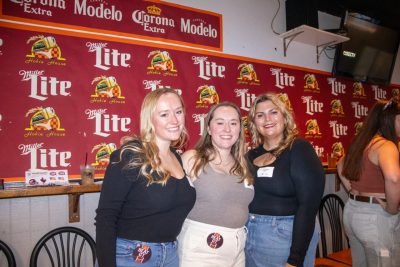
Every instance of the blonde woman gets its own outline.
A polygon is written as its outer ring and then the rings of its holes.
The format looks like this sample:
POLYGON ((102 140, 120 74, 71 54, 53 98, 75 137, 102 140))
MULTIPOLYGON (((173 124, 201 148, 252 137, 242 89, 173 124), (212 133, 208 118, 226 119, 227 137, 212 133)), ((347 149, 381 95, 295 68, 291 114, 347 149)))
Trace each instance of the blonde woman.
POLYGON ((180 231, 184 220, 194 204, 195 198, 195 191, 186 177, 182 164, 181 158, 173 147, 186 140, 185 119, 185 113, 183 101, 174 90, 165 88, 152 91, 144 98, 141 109, 140 137, 125 139, 126 143, 118 150, 113 153, 105 174, 96 217, 96 236, 98 263, 100 267, 131 267, 135 266, 170 267, 179 267, 176 238, 180 231))
POLYGON ((316 224, 316 215, 324 189, 325 176, 323 168, 311 144, 307 141, 297 136, 297 129, 292 114, 276 94, 269 93, 258 96, 254 101, 249 111, 248 120, 253 141, 257 147, 247 152, 255 182, 254 181, 255 195, 253 200, 249 207, 250 213, 247 227, 249 231, 246 246, 246 267, 269 267, 296 266, 313 267, 317 243, 319 238, 319 228, 316 224))
POLYGON ((254 193, 251 176, 247 168, 245 157, 244 132, 239 109, 235 104, 228 102, 221 102, 211 108, 205 119, 203 133, 195 148, 186 152, 182 156, 185 170, 193 182, 196 189, 196 204, 185 221, 179 239, 180 267, 213 267, 217 266, 232 267, 245 267, 244 249, 246 238, 245 224, 248 217, 248 205, 253 198, 254 193))

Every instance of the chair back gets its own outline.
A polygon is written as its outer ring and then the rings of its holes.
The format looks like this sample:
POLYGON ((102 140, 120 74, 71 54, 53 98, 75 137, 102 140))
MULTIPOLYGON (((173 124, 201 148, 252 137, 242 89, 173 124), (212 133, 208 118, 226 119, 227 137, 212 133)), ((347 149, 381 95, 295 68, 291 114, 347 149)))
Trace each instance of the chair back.
POLYGON ((44 235, 37 243, 32 252, 30 260, 30 267, 43 267, 47 266, 56 267, 86 267, 94 265, 96 257, 95 242, 91 236, 81 229, 73 227, 62 227, 53 230, 44 235))
MULTIPOLYGON (((11 267, 16 267, 16 262, 12 251, 7 245, 7 244, 0 240, 0 259, 2 258, 2 254, 4 255, 8 265, 6 266, 11 267)), ((1 261, 0 261, 1 264, 3 262, 1 261)))
POLYGON ((328 194, 322 198, 318 213, 318 217, 320 222, 321 228, 321 233, 322 257, 327 257, 328 254, 340 251, 349 248, 349 244, 348 239, 345 233, 343 223, 343 214, 344 204, 341 198, 335 194, 328 194))

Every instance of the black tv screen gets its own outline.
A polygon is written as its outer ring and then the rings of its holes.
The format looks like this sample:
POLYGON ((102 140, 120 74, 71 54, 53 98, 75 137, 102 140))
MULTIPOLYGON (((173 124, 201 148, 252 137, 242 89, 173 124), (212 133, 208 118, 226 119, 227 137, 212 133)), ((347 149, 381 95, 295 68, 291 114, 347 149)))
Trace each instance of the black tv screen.
POLYGON ((390 83, 391 76, 396 58, 397 51, 399 46, 400 33, 392 29, 384 27, 378 25, 362 19, 358 15, 348 14, 344 22, 343 26, 350 40, 339 45, 336 51, 333 69, 333 74, 337 76, 346 76, 358 81, 379 84, 386 84, 390 83))

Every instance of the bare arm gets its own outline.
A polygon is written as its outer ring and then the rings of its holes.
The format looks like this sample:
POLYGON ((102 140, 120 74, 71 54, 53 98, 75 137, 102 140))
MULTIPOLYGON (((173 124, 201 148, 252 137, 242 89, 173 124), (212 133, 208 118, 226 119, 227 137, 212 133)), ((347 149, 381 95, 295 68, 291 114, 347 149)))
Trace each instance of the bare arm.
POLYGON ((342 175, 344 160, 344 155, 339 161, 337 164, 337 172, 340 179, 346 191, 349 192, 351 191, 351 184, 349 180, 345 177, 342 175))
POLYGON ((194 163, 194 157, 196 153, 196 151, 194 150, 189 150, 182 154, 182 159, 183 167, 186 173, 191 179, 193 182, 195 179, 195 175, 191 173, 192 168, 194 163))
POLYGON ((399 155, 399 151, 396 145, 391 142, 387 141, 378 150, 378 163, 381 169, 384 176, 385 182, 386 205, 385 209, 388 213, 392 214, 396 214, 399 212, 400 196, 400 172, 399 155))

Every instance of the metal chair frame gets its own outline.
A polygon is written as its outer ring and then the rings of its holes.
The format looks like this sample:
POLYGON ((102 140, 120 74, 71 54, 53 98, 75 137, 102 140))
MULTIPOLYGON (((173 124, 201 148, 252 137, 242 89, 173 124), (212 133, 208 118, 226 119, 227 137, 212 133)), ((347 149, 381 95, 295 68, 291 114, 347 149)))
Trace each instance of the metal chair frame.
POLYGON ((337 252, 349 248, 349 242, 347 237, 344 231, 343 220, 343 214, 344 204, 341 198, 335 194, 328 194, 322 198, 318 213, 318 217, 320 222, 321 228, 322 254, 323 257, 327 257, 330 253, 337 252), (328 253, 328 248, 327 244, 328 240, 327 235, 330 228, 331 236, 331 245, 332 251, 328 253))
POLYGON ((38 267, 38 260, 39 256, 43 250, 46 252, 52 267, 80 267, 83 254, 83 250, 86 244, 89 246, 92 254, 93 262, 95 264, 96 256, 95 242, 90 235, 81 229, 73 227, 60 227, 49 232, 41 238, 33 249, 30 260, 30 267, 38 267))
POLYGON ((7 260, 8 264, 9 267, 16 267, 16 263, 14 255, 12 251, 7 245, 7 244, 0 240, 0 252, 3 252, 7 260))

